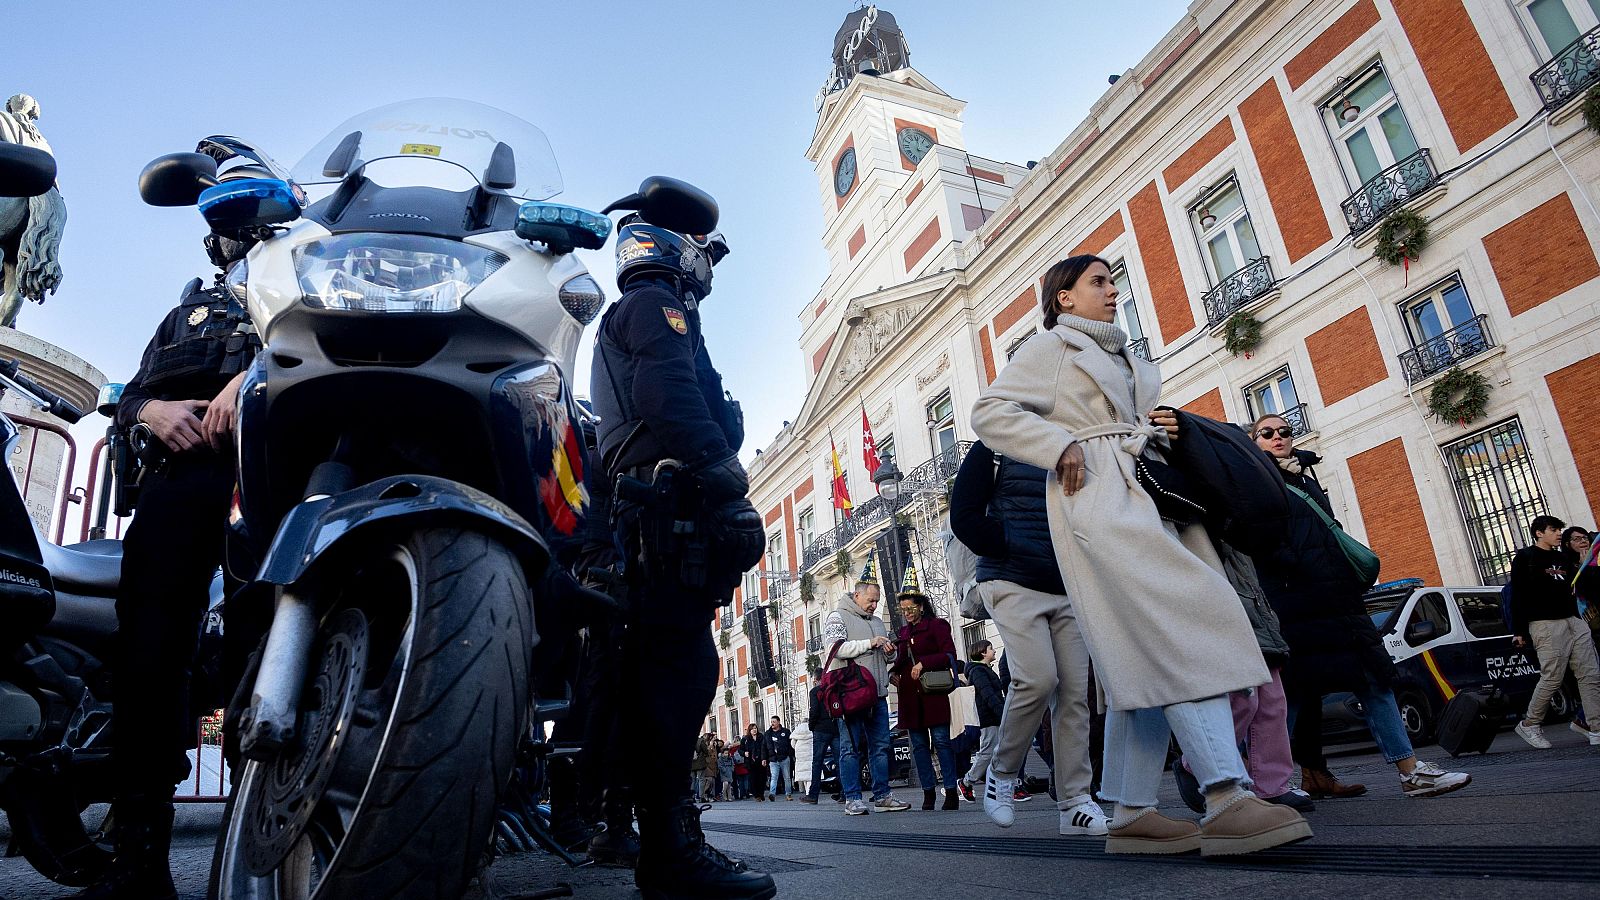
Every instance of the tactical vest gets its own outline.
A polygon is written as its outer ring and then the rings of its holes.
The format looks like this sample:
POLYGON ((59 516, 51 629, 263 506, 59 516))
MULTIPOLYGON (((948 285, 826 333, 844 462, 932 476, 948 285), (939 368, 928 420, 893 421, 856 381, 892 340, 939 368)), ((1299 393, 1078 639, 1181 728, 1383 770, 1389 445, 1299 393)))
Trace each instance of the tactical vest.
POLYGON ((151 393, 160 396, 175 393, 185 393, 188 386, 215 380, 221 385, 248 366, 261 346, 261 341, 242 302, 226 286, 201 287, 202 281, 197 278, 188 283, 180 300, 171 340, 155 350, 146 367, 143 383, 151 393))

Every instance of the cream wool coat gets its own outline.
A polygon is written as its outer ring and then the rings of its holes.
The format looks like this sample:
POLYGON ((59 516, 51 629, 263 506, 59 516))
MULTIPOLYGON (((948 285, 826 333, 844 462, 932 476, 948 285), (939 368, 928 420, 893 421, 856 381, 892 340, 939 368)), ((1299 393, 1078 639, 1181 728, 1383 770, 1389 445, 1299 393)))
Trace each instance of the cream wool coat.
POLYGON ((1165 443, 1165 434, 1147 423, 1158 398, 1161 378, 1157 366, 1129 354, 1135 377, 1131 394, 1123 366, 1086 335, 1063 324, 1026 341, 973 408, 973 426, 980 439, 995 451, 1046 470, 1048 516, 1055 553, 1077 618, 1111 709, 1139 709, 1207 698, 1266 683, 1270 678, 1248 619, 1202 525, 1179 530, 1161 518, 1151 497, 1134 481, 1133 464, 1148 442, 1165 443), (1082 445, 1087 469, 1084 486, 1075 496, 1065 496, 1053 471, 1061 455, 1074 440, 1082 445))

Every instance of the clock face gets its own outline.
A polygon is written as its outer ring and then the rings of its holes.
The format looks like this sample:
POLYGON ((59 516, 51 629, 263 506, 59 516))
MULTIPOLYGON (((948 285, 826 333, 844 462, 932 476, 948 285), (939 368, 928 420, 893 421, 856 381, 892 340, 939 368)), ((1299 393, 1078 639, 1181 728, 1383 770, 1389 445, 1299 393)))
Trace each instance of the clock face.
POLYGON ((857 173, 857 162, 854 148, 850 148, 843 153, 837 162, 834 177, 835 194, 840 197, 846 196, 854 185, 857 173))
POLYGON ((918 164, 933 146, 935 142, 933 138, 923 130, 913 127, 906 127, 899 130, 897 135, 899 148, 904 157, 914 165, 918 164))

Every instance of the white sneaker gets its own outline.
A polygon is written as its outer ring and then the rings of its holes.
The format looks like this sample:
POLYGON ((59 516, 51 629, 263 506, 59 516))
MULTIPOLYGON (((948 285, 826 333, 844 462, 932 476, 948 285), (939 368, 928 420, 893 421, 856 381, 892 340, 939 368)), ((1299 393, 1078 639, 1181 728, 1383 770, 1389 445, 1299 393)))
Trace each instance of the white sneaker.
POLYGON ((1108 830, 1108 822, 1102 808, 1087 795, 1080 795, 1073 806, 1060 812, 1060 834, 1066 836, 1105 836, 1108 830))
POLYGON ((1409 797, 1427 797, 1436 796, 1462 788, 1471 782, 1470 774, 1448 772, 1436 765, 1418 760, 1412 773, 1400 777, 1404 794, 1409 797))
POLYGON ((859 799, 847 801, 845 805, 845 813, 852 816, 861 815, 868 815, 871 811, 871 807, 866 801, 859 799))
POLYGON ((1573 731, 1587 738, 1590 745, 1595 746, 1600 746, 1600 731, 1591 731, 1586 729, 1575 720, 1569 723, 1569 728, 1573 731))
POLYGON ((872 805, 877 812, 889 812, 904 811, 910 809, 910 804, 900 800, 891 794, 882 798, 874 800, 872 805))
POLYGON ((1529 725, 1520 720, 1515 728, 1515 733, 1531 746, 1537 749, 1551 749, 1552 745, 1543 734, 1541 724, 1529 725))
POLYGON ((1014 823, 1014 813, 1016 778, 997 779, 992 766, 986 777, 983 803, 985 811, 994 823, 1003 828, 1010 828, 1014 823))

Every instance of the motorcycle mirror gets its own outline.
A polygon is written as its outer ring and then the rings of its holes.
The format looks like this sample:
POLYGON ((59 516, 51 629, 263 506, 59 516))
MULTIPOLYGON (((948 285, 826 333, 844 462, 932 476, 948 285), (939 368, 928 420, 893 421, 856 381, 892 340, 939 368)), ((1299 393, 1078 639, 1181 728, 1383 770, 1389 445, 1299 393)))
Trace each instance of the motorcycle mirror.
POLYGON ((666 176, 650 176, 641 183, 639 191, 614 202, 601 212, 606 215, 614 211, 638 211, 641 217, 651 224, 682 234, 707 234, 715 230, 719 216, 718 204, 708 193, 684 181, 666 176))
POLYGON ((202 153, 187 152, 163 155, 147 164, 139 178, 140 197, 149 205, 165 207, 190 206, 197 202, 202 191, 217 184, 217 162, 211 157, 202 153))
POLYGON ((32 197, 48 192, 54 184, 57 172, 56 161, 50 153, 38 148, 12 143, 0 143, 0 196, 13 197, 32 197))

